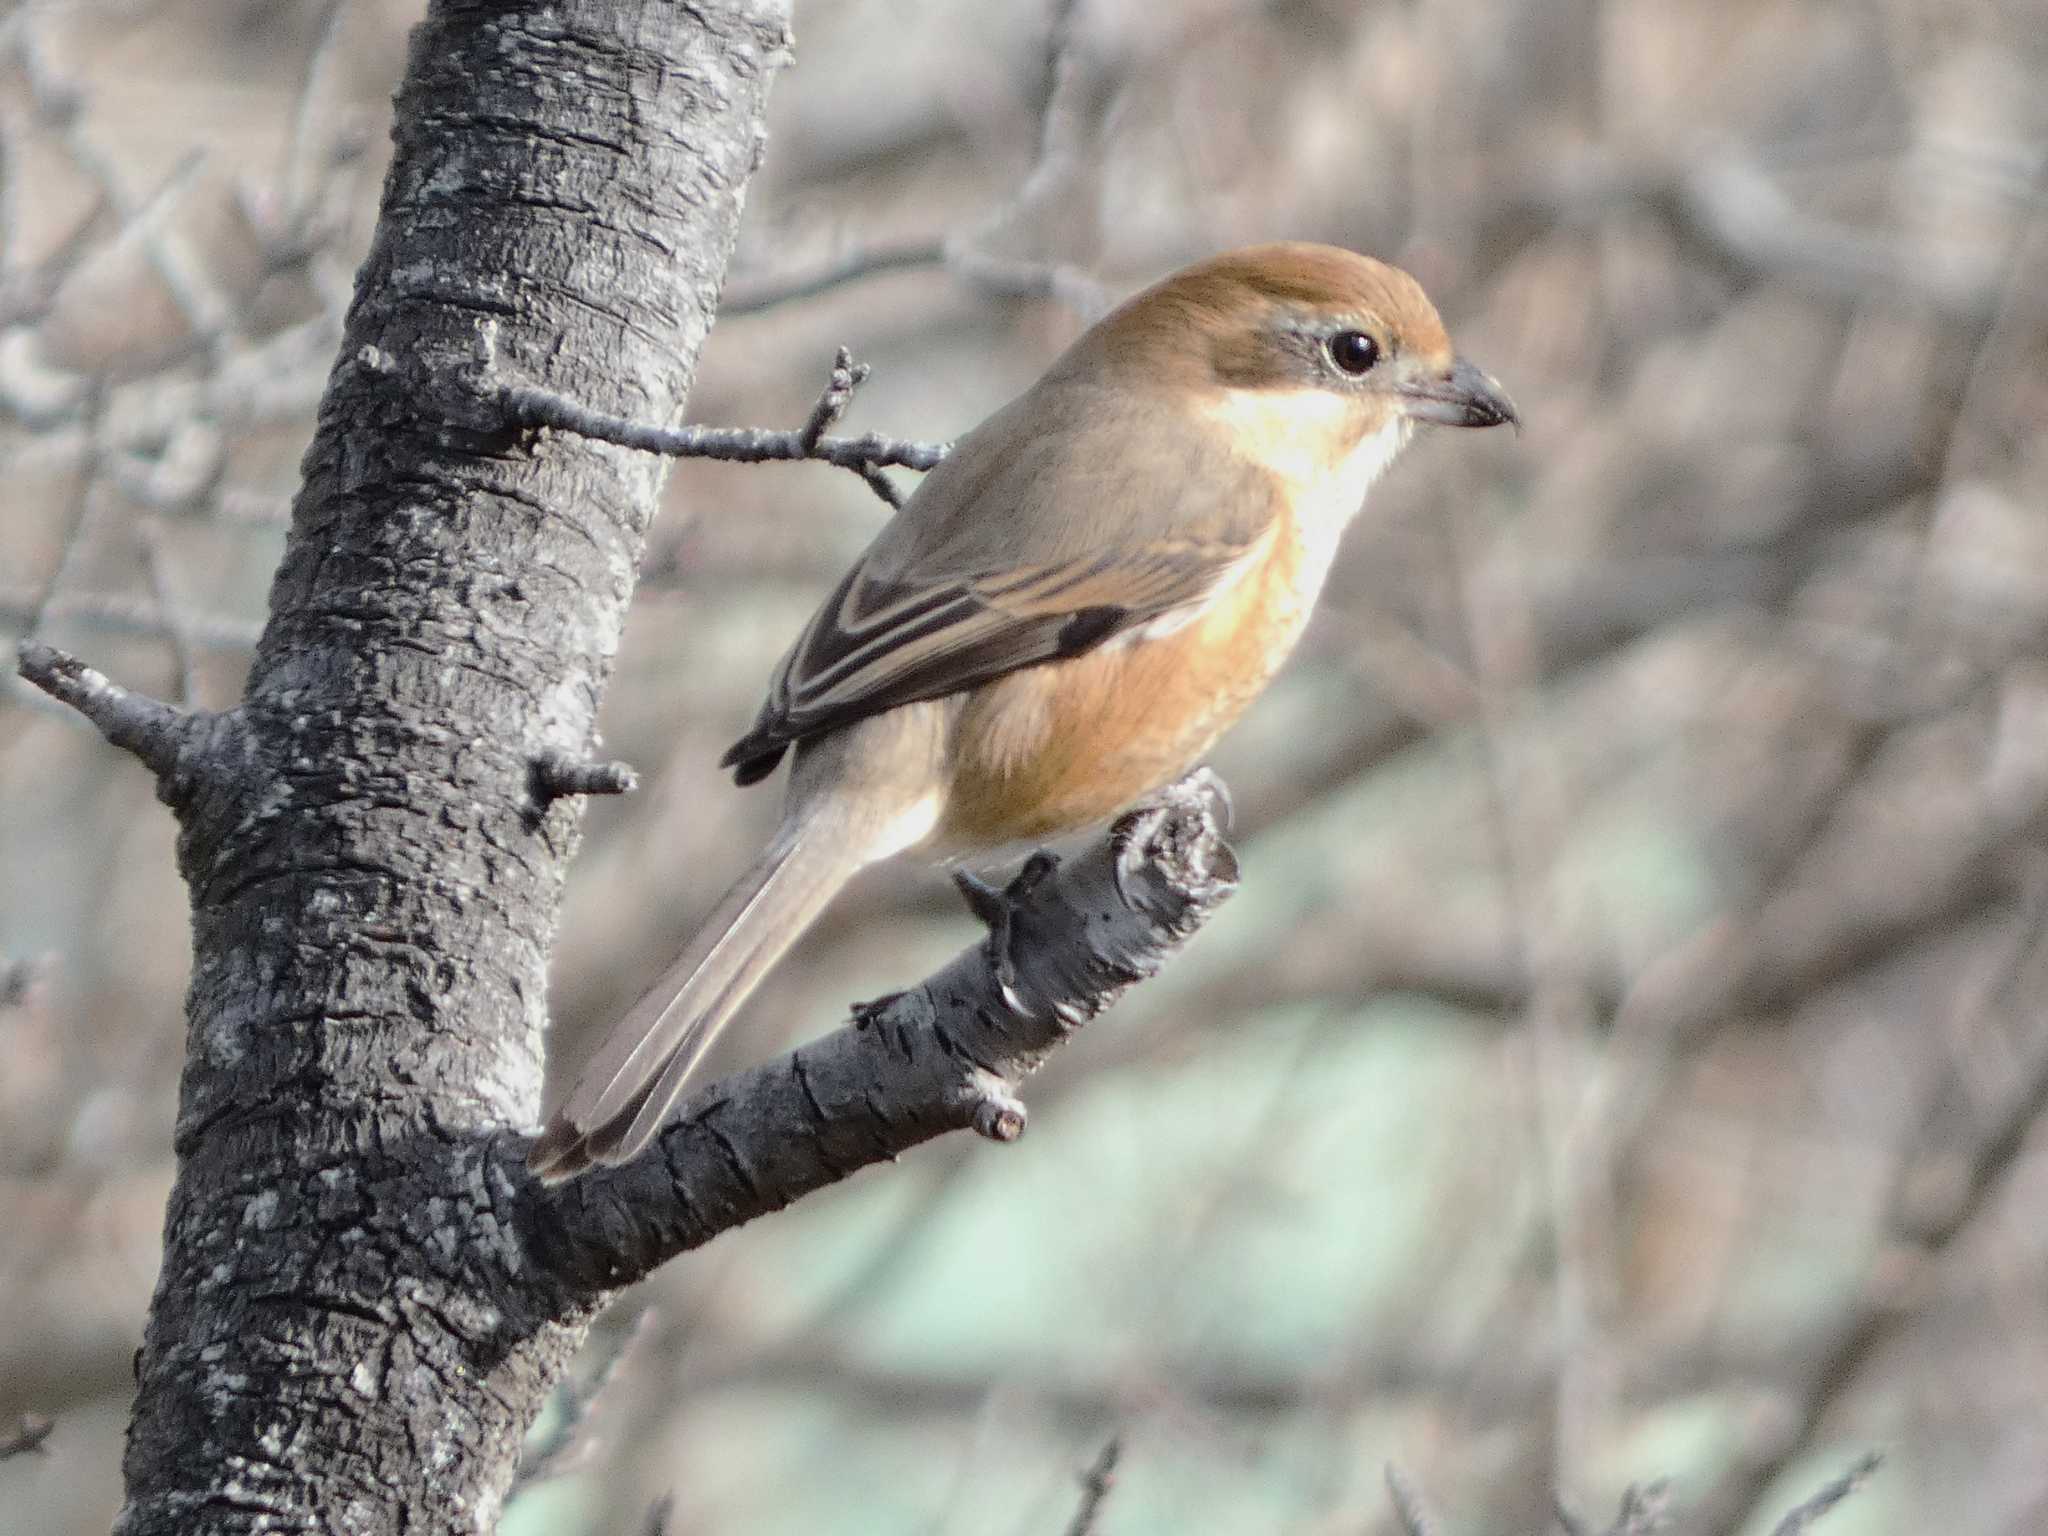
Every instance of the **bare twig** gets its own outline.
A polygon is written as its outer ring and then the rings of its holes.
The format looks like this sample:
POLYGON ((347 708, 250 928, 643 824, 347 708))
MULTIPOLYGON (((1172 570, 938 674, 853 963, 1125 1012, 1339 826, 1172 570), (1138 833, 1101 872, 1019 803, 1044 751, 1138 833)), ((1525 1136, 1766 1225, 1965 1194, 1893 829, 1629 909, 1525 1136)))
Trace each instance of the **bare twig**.
POLYGON ((748 315, 815 296, 874 275, 936 267, 989 295, 1006 298, 1050 298, 1090 321, 1108 310, 1110 296, 1102 283, 1080 267, 1064 263, 1015 257, 993 248, 994 236, 1018 222, 1029 209, 1052 201, 1079 160, 1085 131, 1098 123, 1113 93, 1099 80, 1077 81, 1074 57, 1076 0, 1055 0, 1049 11, 1040 85, 1036 153, 1014 196, 978 218, 972 228, 938 239, 855 247, 811 271, 744 284, 720 303, 721 317, 748 315), (1075 111, 1070 98, 1085 94, 1088 110, 1075 111))
MULTIPOLYGON (((171 633, 164 607, 153 597, 62 590, 43 603, 35 593, 0 587, 0 624, 30 633, 40 624, 71 623, 102 633, 164 638, 171 633)), ((262 629, 258 622, 202 611, 187 611, 180 616, 186 644, 201 649, 243 652, 253 647, 262 629)))
POLYGON ((813 271, 746 284, 720 301, 721 318, 748 315, 818 295, 869 276, 946 265, 948 255, 944 241, 926 241, 912 244, 855 248, 813 271))
POLYGON ((1881 1466, 1883 1459, 1881 1453, 1871 1452, 1862 1456, 1844 1472, 1786 1514, 1773 1529, 1772 1536, 1801 1536, 1818 1520, 1833 1509, 1853 1492, 1881 1466))
POLYGON ((320 101, 342 31, 342 22, 352 9, 342 0, 328 0, 319 28, 302 67, 290 130, 276 182, 279 209, 284 227, 297 235, 307 219, 315 125, 320 101))
POLYGON ((135 755, 161 779, 167 779, 176 771, 190 716, 158 700, 126 690, 72 656, 39 642, 24 640, 18 648, 20 674, 43 691, 88 718, 109 742, 135 755))
POLYGON ((16 1007, 25 1001, 36 976, 36 963, 27 959, 0 960, 0 1009, 16 1007))
POLYGON ((929 470, 944 458, 951 444, 897 439, 871 433, 856 438, 823 436, 806 446, 804 430, 700 427, 659 428, 594 411, 558 395, 523 385, 501 389, 498 401, 508 421, 522 427, 568 431, 631 449, 669 456, 752 463, 813 460, 848 469, 895 467, 929 470))
POLYGON ((799 435, 799 443, 805 455, 812 454, 828 429, 842 417, 851 404, 855 391, 870 375, 870 365, 855 362, 849 349, 842 345, 837 351, 827 383, 799 435))
POLYGON ((1121 1455, 1121 1436, 1112 1436, 1095 1460, 1080 1479, 1083 1495, 1080 1503, 1066 1530, 1066 1536, 1092 1536, 1103 1508, 1115 1484, 1115 1470, 1121 1455))
MULTIPOLYGON (((1933 1115, 1896 1171, 1882 1252, 1869 1268, 1863 1286, 1836 1317, 1828 1337, 1801 1372, 1802 1387, 1777 1433, 1731 1471, 1701 1507, 1690 1526, 1707 1532, 1733 1532, 1750 1523, 1761 1497, 1792 1462, 1809 1448, 1832 1407, 1846 1396, 1879 1350, 1916 1311, 1906 1303, 1926 1285, 1934 1267, 1987 1204, 1991 1194, 2011 1172, 2032 1128, 2048 1110, 2048 1035, 2028 1041, 2032 1054, 2000 1102, 1966 1128, 1961 1147, 1939 1144, 1933 1115)), ((1982 1006, 2026 1009, 2048 975, 2048 900, 2038 900, 2007 965, 1982 1006)))
POLYGON ((1624 1491, 1615 1519, 1608 1529, 1606 1536, 1652 1536, 1668 1524, 1670 1516, 1670 1481, 1663 1477, 1642 1485, 1630 1484, 1624 1491))
POLYGON ((536 798, 545 803, 565 796, 586 795, 619 795, 629 793, 638 787, 638 774, 630 765, 620 760, 602 761, 579 757, 559 750, 549 750, 536 758, 533 766, 536 798))
POLYGON ((197 707, 199 679, 196 661, 196 648, 185 612, 177 600, 168 571, 161 530, 154 521, 142 523, 139 532, 145 570, 172 653, 178 676, 177 702, 184 707, 197 707))
POLYGON ((1389 1462, 1385 1469, 1384 1477, 1390 1501, 1404 1536, 1437 1536, 1438 1526, 1421 1493, 1397 1466, 1389 1462))
POLYGON ((43 1452, 44 1445, 54 1429, 56 1421, 42 1416, 24 1413, 20 1417, 17 1428, 4 1436, 0 1436, 0 1462, 24 1454, 43 1452))

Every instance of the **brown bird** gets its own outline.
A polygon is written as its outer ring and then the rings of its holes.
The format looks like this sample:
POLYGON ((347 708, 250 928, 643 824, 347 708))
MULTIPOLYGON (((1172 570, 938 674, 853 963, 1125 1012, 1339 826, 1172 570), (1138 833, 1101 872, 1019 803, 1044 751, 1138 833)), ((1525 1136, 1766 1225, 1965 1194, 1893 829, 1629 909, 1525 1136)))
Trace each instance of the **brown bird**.
POLYGON ((653 1138, 718 1031, 840 888, 863 866, 913 848, 954 859, 1097 825, 1184 775, 1268 682, 1299 639, 1344 529, 1419 422, 1480 428, 1519 420, 1498 383, 1455 355, 1434 306, 1407 273, 1342 248, 1277 243, 1238 251, 1187 268, 1131 299, 1081 336, 1027 392, 959 440, 841 581, 780 664, 754 727, 723 758, 742 786, 764 778, 795 749, 783 820, 765 852, 723 899, 697 937, 606 1038, 531 1152, 531 1166, 550 1180, 630 1158, 653 1138))

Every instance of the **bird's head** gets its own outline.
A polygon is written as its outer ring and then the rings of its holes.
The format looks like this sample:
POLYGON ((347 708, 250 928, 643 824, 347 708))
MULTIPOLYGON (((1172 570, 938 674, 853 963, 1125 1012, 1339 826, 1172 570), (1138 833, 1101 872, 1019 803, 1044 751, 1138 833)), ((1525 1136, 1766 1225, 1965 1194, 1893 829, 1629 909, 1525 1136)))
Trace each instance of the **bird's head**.
POLYGON ((1520 424, 1516 409, 1496 380, 1456 355, 1437 311, 1414 278, 1402 270, 1347 250, 1316 244, 1282 243, 1240 249, 1186 268, 1134 297, 1106 318, 1075 349, 1078 364, 1111 373, 1122 387, 1142 390, 1222 421, 1251 455, 1300 477, 1326 476, 1356 461, 1369 461, 1373 474, 1394 456, 1417 423, 1467 427, 1520 424))

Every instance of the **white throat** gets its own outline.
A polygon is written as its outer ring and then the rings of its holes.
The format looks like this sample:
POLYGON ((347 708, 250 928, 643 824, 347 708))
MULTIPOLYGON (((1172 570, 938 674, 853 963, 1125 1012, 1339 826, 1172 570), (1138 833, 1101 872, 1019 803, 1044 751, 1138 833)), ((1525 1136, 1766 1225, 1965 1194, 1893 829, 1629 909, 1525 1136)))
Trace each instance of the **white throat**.
POLYGON ((1299 508, 1305 497, 1318 504, 1341 504, 1340 525, 1356 513, 1372 483, 1409 441, 1414 423, 1402 415, 1353 444, 1333 466, 1333 449, 1347 440, 1354 429, 1354 402, 1330 390, 1303 389, 1232 389, 1221 392, 1209 406, 1209 414, 1235 442, 1257 444, 1259 461, 1288 484, 1299 508))

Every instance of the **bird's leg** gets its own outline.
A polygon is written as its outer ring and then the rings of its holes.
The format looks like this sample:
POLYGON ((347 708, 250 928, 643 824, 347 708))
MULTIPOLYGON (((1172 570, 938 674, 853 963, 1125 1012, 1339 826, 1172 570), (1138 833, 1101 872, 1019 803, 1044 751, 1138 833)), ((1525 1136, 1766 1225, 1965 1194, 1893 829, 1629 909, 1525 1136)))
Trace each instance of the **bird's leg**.
POLYGON ((904 991, 898 990, 867 1000, 857 1000, 850 1005, 850 1018, 857 1029, 864 1029, 878 1019, 899 999, 907 995, 904 991))
POLYGON ((1013 920, 1016 909, 1060 866, 1058 856, 1042 848, 1030 855, 1008 885, 1000 889, 965 870, 955 870, 953 881, 972 913, 988 928, 988 951, 993 970, 1006 1002, 1019 1012, 1024 1012, 1014 990, 1017 974, 1013 953, 1013 920))

